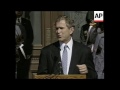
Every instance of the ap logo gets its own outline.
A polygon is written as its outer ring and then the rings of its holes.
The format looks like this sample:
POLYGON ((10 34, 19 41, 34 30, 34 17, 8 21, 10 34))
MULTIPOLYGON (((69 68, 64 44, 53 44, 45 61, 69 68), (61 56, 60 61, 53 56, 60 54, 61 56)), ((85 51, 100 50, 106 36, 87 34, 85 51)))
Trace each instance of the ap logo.
POLYGON ((94 22, 103 22, 104 20, 104 12, 102 11, 94 11, 94 22))

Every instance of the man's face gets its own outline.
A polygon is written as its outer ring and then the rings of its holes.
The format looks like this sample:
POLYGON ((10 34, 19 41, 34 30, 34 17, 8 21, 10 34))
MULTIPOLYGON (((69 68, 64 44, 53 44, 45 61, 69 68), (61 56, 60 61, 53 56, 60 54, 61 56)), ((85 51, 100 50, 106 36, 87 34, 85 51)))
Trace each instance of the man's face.
POLYGON ((96 25, 96 21, 95 23, 93 19, 90 23, 90 26, 92 26, 96 25))
POLYGON ((15 11, 16 16, 18 17, 22 16, 23 12, 24 11, 15 11))
POLYGON ((56 34, 59 41, 66 43, 70 40, 71 34, 72 34, 74 30, 73 27, 69 28, 67 26, 65 20, 60 20, 62 21, 56 22, 56 34))

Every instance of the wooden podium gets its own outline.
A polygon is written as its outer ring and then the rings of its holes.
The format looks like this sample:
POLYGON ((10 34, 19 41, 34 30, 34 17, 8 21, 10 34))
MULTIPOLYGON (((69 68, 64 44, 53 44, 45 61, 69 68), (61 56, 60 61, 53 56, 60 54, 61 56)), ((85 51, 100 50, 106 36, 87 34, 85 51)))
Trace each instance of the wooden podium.
POLYGON ((80 74, 66 75, 57 75, 51 74, 53 75, 35 75, 34 74, 33 79, 86 79, 86 75, 80 74))

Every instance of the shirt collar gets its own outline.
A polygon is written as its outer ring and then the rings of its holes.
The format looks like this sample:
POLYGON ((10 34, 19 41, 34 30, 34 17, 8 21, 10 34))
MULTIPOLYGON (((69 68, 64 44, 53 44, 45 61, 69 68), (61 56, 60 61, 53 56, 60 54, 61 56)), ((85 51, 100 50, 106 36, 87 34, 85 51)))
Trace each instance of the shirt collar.
POLYGON ((21 22, 21 17, 17 18, 16 21, 18 24, 18 18, 20 20, 20 24, 21 22))
POLYGON ((64 50, 64 46, 67 45, 68 47, 68 49, 72 49, 73 41, 72 36, 70 40, 67 44, 60 42, 59 41, 60 45, 60 49, 63 50, 64 50))

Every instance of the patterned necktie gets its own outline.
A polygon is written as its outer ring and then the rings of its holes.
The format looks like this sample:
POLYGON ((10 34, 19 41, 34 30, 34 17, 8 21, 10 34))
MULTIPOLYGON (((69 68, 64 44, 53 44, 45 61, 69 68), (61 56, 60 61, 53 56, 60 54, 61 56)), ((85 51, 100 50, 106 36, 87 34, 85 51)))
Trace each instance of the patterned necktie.
POLYGON ((67 74, 67 62, 68 58, 67 47, 69 46, 65 45, 64 48, 63 54, 62 57, 62 61, 63 73, 66 74, 67 74))

